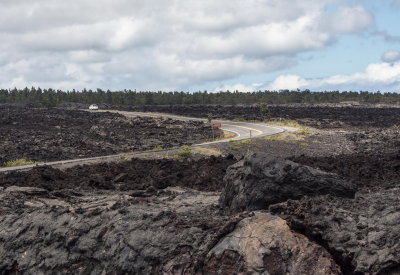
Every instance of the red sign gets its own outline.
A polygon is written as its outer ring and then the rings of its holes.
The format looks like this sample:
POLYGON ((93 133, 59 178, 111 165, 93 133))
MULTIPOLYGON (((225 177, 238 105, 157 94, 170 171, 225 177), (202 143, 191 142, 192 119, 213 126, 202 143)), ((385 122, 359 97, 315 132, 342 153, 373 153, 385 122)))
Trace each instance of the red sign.
POLYGON ((220 128, 221 127, 221 123, 213 123, 212 126, 212 128, 220 128))

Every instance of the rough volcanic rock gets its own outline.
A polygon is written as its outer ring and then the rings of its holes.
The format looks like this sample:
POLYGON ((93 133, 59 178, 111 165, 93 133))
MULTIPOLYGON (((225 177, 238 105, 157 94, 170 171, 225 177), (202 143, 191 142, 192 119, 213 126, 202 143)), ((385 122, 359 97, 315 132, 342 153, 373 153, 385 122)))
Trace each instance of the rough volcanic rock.
POLYGON ((399 186, 400 172, 400 126, 394 126, 390 128, 371 129, 353 132, 346 135, 349 140, 353 143, 354 152, 344 154, 328 155, 315 157, 304 155, 290 158, 293 161, 320 169, 327 172, 336 173, 351 181, 360 188, 365 187, 390 188, 399 186))
POLYGON ((118 153, 153 149, 157 147, 168 148, 185 144, 200 143, 212 139, 212 132, 209 126, 200 121, 183 121, 159 118, 141 117, 128 118, 116 113, 106 112, 89 112, 77 110, 49 109, 36 109, 20 106, 0 106, 0 167, 4 162, 24 158, 34 161, 49 161, 109 155, 118 153))
MULTIPOLYGON (((268 106, 271 112, 272 119, 285 119, 296 120, 305 125, 313 127, 327 129, 332 128, 377 127, 389 127, 395 125, 400 125, 400 108, 396 107, 381 107, 374 105, 349 106, 345 104, 341 106, 333 104, 316 105, 310 104, 280 104, 268 106)), ((229 105, 200 105, 156 105, 134 106, 121 106, 101 105, 102 108, 136 111, 152 112, 169 113, 186 116, 207 118, 210 113, 215 118, 254 120, 262 120, 259 104, 243 105, 245 104, 229 105)))
POLYGON ((313 168, 295 163, 289 160, 279 159, 270 160, 267 155, 253 153, 245 156, 242 160, 228 168, 224 180, 224 189, 221 196, 220 203, 221 206, 227 208, 232 212, 237 212, 248 210, 266 209, 271 204, 282 202, 289 199, 299 199, 305 196, 313 196, 325 194, 330 194, 341 197, 353 197, 356 189, 349 183, 336 174, 327 173, 313 168))
POLYGON ((254 216, 243 219, 236 226, 235 230, 227 235, 208 253, 206 263, 204 268, 205 274, 308 274, 312 275, 341 274, 339 268, 330 255, 324 248, 310 241, 303 235, 296 233, 291 230, 283 219, 268 213, 255 212, 254 216))
POLYGON ((218 193, 196 191, 179 187, 167 188, 146 197, 121 192, 111 191, 92 192, 71 190, 62 190, 50 191, 37 188, 12 186, 0 189, 0 274, 189 274, 245 274, 240 271, 253 270, 261 263, 261 267, 272 274, 283 270, 295 275, 297 270, 304 274, 338 274, 338 268, 323 248, 308 241, 305 237, 291 231, 282 219, 263 213, 256 213, 254 217, 247 219, 253 214, 246 212, 231 218, 217 210, 218 193), (228 259, 234 260, 231 267, 226 264, 228 259), (242 249, 243 244, 248 244, 242 249))
POLYGON ((231 156, 225 157, 217 157, 211 156, 194 160, 189 158, 175 159, 137 159, 135 158, 130 161, 115 163, 103 163, 92 165, 76 166, 62 171, 48 166, 34 168, 28 171, 15 171, 7 173, 0 173, 0 187, 18 186, 33 187, 40 187, 51 191, 65 189, 94 190, 135 190, 135 192, 143 192, 149 188, 162 189, 172 186, 188 187, 203 191, 216 191, 222 189, 222 181, 227 167, 236 162, 231 156))
POLYGON ((184 274, 194 274, 194 264, 197 256, 206 253, 209 243, 217 234, 220 228, 227 222, 228 218, 215 213, 218 194, 202 192, 179 188, 168 188, 158 195, 146 198, 133 196, 122 193, 101 192, 97 193, 77 192, 73 195, 66 190, 56 192, 10 187, 5 190, 0 190, 0 274, 159 274, 164 270, 185 270, 184 274), (173 258, 180 264, 170 264, 173 258), (42 192, 47 194, 37 195, 42 192))
POLYGON ((297 201, 290 201, 270 206, 270 211, 288 221, 290 227, 308 236, 328 249, 342 267, 342 271, 346 274, 400 274, 400 188, 394 188, 372 192, 368 190, 357 193, 355 199, 350 199, 327 196, 315 198, 307 198, 297 201))

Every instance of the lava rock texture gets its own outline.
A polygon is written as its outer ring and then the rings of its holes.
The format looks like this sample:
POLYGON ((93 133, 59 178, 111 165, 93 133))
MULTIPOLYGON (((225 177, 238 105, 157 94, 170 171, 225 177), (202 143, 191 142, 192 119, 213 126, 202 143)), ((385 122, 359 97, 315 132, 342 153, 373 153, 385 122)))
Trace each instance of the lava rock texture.
MULTIPOLYGON (((323 129, 327 128, 360 127, 387 127, 400 124, 400 108, 393 106, 380 106, 369 104, 360 104, 353 106, 346 104, 280 104, 275 105, 271 104, 269 107, 272 119, 283 119, 296 120, 302 124, 323 129)), ((187 116, 207 118, 210 113, 213 118, 253 120, 262 120, 262 116, 259 104, 246 105, 242 104, 234 105, 161 105, 135 106, 116 106, 100 104, 101 108, 108 109, 114 109, 132 111, 168 113, 187 116)), ((64 107, 70 107, 87 108, 88 105, 65 104, 64 107)))
POLYGON ((323 172, 314 168, 298 164, 289 160, 279 159, 270 160, 265 154, 258 154, 254 153, 246 156, 239 162, 229 167, 224 178, 224 189, 221 195, 220 203, 222 207, 228 208, 230 212, 239 212, 249 210, 267 209, 269 205, 285 201, 289 199, 300 199, 305 196, 310 196, 310 197, 327 194, 340 197, 353 197, 355 193, 355 187, 336 174, 323 172))
POLYGON ((216 214, 213 206, 217 201, 219 195, 178 188, 169 188, 154 196, 145 198, 119 193, 104 192, 92 193, 75 191, 49 192, 43 189, 13 186, 0 191, 0 226, 0 274, 176 274, 182 270, 186 274, 194 274, 196 270, 196 259, 202 259, 201 255, 206 254, 210 245, 228 218, 216 214), (7 209, 6 201, 10 203, 7 209))
POLYGON ((24 106, 0 105, 0 166, 7 161, 13 161, 17 159, 26 158, 33 161, 50 161, 109 155, 118 153, 152 149, 157 147, 168 148, 185 144, 191 144, 200 143, 212 139, 212 132, 209 126, 199 121, 181 121, 169 119, 143 117, 127 118, 117 113, 103 112, 98 113, 75 110, 51 109, 37 109, 24 106))
POLYGON ((350 199, 327 196, 316 198, 304 198, 298 201, 290 201, 275 205, 270 207, 271 212, 276 214, 288 221, 290 227, 306 235, 311 239, 323 245, 327 248, 342 267, 343 274, 400 274, 400 188, 393 188, 376 192, 365 191, 358 192, 355 199, 350 199))
POLYGON ((211 156, 196 160, 181 158, 183 159, 157 159, 153 160, 139 159, 135 158, 130 161, 115 163, 102 163, 94 165, 84 165, 66 169, 62 171, 48 166, 41 167, 37 167, 25 172, 14 171, 7 173, 0 173, 0 187, 8 187, 16 185, 23 187, 38 187, 51 191, 67 189, 89 190, 110 190, 133 191, 137 194, 148 189, 162 189, 173 186, 187 187, 202 191, 218 191, 222 189, 222 180, 227 167, 236 162, 231 156, 225 157, 217 157, 211 156))
POLYGON ((233 231, 226 236, 208 253, 205 268, 204 267, 205 274, 239 274, 267 274, 304 274, 317 275, 340 274, 340 268, 334 261, 329 253, 322 247, 312 242, 302 235, 294 232, 290 229, 284 220, 268 213, 256 212, 252 216, 245 218, 238 223, 233 231))

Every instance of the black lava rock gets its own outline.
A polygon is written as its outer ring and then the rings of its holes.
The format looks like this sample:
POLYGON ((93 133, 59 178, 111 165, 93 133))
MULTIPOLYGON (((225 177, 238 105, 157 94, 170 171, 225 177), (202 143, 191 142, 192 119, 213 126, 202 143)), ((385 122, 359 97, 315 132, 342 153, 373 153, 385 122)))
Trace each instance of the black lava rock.
POLYGON ((220 206, 227 208, 232 212, 239 212, 247 210, 253 210, 266 209, 269 205, 285 201, 289 199, 300 199, 305 196, 314 196, 328 194, 340 197, 354 197, 355 191, 355 187, 336 174, 328 173, 284 159, 276 159, 270 160, 266 155, 260 154, 251 154, 246 156, 239 162, 229 167, 224 178, 224 188, 220 200, 220 206))

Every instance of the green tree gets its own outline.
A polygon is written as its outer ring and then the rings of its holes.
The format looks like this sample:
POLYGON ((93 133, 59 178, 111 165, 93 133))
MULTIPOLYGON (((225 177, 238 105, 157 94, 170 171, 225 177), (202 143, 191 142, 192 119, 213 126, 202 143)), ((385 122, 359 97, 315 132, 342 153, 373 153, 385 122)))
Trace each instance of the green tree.
POLYGON ((261 105, 260 103, 260 110, 262 117, 263 120, 266 121, 270 119, 271 117, 270 111, 268 105, 266 103, 262 103, 261 105))
POLYGON ((207 117, 208 121, 208 123, 212 124, 211 123, 213 118, 213 116, 210 112, 207 117))

